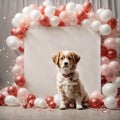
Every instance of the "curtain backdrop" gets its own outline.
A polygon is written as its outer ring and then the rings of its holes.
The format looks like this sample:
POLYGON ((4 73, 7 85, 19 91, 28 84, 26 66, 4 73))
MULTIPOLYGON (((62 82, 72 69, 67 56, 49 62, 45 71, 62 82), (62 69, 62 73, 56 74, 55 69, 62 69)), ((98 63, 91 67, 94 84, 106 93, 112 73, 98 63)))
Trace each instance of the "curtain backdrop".
MULTIPOLYGON (((11 21, 15 14, 23 10, 22 9, 22 8, 33 3, 37 4, 38 5, 44 1, 45 0, 0 0, 0 89, 7 86, 12 84, 13 79, 11 71, 12 66, 15 64, 15 59, 19 53, 17 52, 11 51, 7 46, 5 41, 7 36, 10 35, 10 29, 12 28, 11 21)), ((74 1, 76 3, 82 3, 86 1, 88 1, 92 2, 94 11, 99 8, 108 8, 112 10, 113 12, 113 16, 117 18, 119 21, 120 17, 120 0, 52 0, 54 5, 58 6, 62 4, 67 3, 70 1, 74 1)))

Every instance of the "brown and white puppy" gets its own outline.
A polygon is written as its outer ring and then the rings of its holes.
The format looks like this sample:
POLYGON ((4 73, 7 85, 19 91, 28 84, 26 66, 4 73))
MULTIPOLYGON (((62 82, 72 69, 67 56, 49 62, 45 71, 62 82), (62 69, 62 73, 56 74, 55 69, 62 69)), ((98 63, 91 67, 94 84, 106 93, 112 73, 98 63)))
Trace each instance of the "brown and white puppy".
POLYGON ((80 58, 81 57, 77 55, 77 54, 72 51, 61 51, 59 52, 52 57, 53 62, 56 64, 59 69, 57 76, 57 86, 58 92, 60 96, 60 104, 59 108, 62 109, 66 109, 66 103, 73 102, 76 104, 76 108, 79 109, 83 109, 83 106, 86 105, 87 105, 88 97, 88 95, 84 88, 79 79, 79 75, 77 71, 76 70, 77 63, 79 62, 80 58))

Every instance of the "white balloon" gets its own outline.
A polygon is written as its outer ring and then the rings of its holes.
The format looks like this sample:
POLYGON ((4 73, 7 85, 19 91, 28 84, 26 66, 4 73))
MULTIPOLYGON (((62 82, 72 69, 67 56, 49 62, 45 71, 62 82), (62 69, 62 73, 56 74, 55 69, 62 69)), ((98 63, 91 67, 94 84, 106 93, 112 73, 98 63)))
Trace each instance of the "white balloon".
POLYGON ((76 12, 78 12, 82 10, 82 5, 80 4, 76 4, 76 12))
POLYGON ((105 10, 102 8, 98 9, 96 12, 97 16, 99 16, 100 17, 102 12, 105 10))
POLYGON ((116 42, 118 47, 120 47, 120 37, 118 38, 116 38, 116 42))
POLYGON ((23 68, 21 66, 17 65, 15 65, 12 69, 12 74, 13 72, 14 76, 22 76, 24 72, 23 68))
POLYGON ((54 96, 54 102, 55 102, 57 107, 61 106, 60 105, 60 96, 61 95, 57 94, 55 95, 54 96))
POLYGON ((81 24, 82 25, 88 27, 90 27, 91 23, 92 22, 88 19, 84 19, 81 24))
POLYGON ((22 67, 24 67, 24 55, 21 55, 17 57, 16 60, 16 64, 22 67))
POLYGON ((19 47, 20 43, 18 38, 14 36, 9 36, 6 41, 7 44, 9 48, 13 50, 17 50, 19 47))
POLYGON ((104 104, 107 108, 112 109, 116 108, 117 106, 117 101, 115 97, 111 96, 108 97, 104 99, 104 104))
POLYGON ((50 22, 51 26, 55 27, 58 26, 60 21, 58 17, 56 16, 54 16, 50 18, 50 22))
POLYGON ((24 7, 22 11, 24 13, 22 14, 28 17, 30 14, 32 10, 32 8, 30 7, 24 7))
POLYGON ((69 2, 66 6, 66 12, 71 13, 75 13, 76 11, 76 4, 73 2, 69 2))
POLYGON ((13 19, 12 20, 12 25, 15 27, 19 27, 20 26, 20 22, 23 18, 23 14, 21 13, 17 13, 13 19))
POLYGON ((69 16, 69 24, 72 25, 76 25, 77 23, 77 19, 76 15, 72 14, 69 16))
POLYGON ((30 24, 30 28, 34 29, 35 28, 39 27, 39 26, 38 22, 34 21, 33 20, 30 24))
POLYGON ((113 83, 118 89, 120 86, 120 77, 117 77, 115 81, 113 83))
POLYGON ((30 14, 31 19, 37 21, 40 17, 40 12, 37 10, 33 10, 30 14))
POLYGON ((44 6, 52 6, 52 1, 50 0, 45 0, 43 3, 44 6))
POLYGON ((55 8, 52 6, 47 6, 45 9, 45 15, 49 17, 53 17, 55 13, 55 8))
POLYGON ((110 83, 107 83, 102 87, 102 91, 104 95, 109 96, 116 96, 117 92, 117 88, 114 84, 110 83))
POLYGON ((101 12, 100 17, 103 22, 107 22, 112 16, 112 11, 110 9, 106 9, 101 12))
POLYGON ((15 97, 11 95, 9 95, 5 97, 5 104, 9 106, 16 106, 20 105, 20 101, 15 97))
POLYGON ((111 27, 109 25, 105 24, 101 26, 99 30, 101 35, 109 35, 111 32, 111 27))
POLYGON ((63 21, 69 20, 68 19, 68 15, 66 11, 62 11, 59 16, 60 20, 63 21))
POLYGON ((12 24, 14 27, 18 27, 19 26, 19 22, 14 18, 12 20, 12 24))
POLYGON ((101 26, 102 25, 101 22, 96 20, 97 21, 93 21, 91 24, 91 28, 95 31, 97 31, 95 32, 99 31, 99 29, 101 26))
POLYGON ((15 19, 18 21, 21 21, 19 20, 23 19, 23 14, 22 13, 18 13, 15 15, 15 19))
POLYGON ((46 108, 47 106, 46 101, 45 100, 40 98, 36 98, 34 102, 34 106, 37 108, 46 108))
POLYGON ((29 91, 25 88, 21 88, 18 90, 17 97, 21 102, 26 102, 26 100, 29 94, 29 91))

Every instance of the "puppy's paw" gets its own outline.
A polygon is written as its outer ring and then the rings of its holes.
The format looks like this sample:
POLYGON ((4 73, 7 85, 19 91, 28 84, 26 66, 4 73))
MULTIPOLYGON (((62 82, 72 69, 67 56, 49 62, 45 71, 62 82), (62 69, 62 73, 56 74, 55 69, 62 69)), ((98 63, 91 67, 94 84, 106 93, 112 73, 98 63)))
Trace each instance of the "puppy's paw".
POLYGON ((60 105, 59 109, 61 110, 65 110, 66 108, 66 106, 62 104, 63 105, 60 105))
POLYGON ((83 106, 84 108, 88 108, 88 104, 86 103, 84 103, 83 106))
POLYGON ((78 110, 82 110, 83 108, 83 106, 79 104, 77 105, 76 106, 77 111, 78 110))

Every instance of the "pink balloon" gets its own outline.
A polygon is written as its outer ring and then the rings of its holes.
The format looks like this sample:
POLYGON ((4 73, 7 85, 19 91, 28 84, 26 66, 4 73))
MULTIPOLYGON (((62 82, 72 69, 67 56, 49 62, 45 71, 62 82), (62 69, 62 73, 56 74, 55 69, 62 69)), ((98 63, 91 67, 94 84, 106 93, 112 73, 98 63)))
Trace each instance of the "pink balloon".
POLYGON ((115 61, 111 61, 109 64, 109 66, 113 71, 114 73, 118 73, 120 70, 120 66, 119 62, 115 61))
POLYGON ((117 44, 114 38, 109 38, 104 41, 104 47, 105 45, 108 49, 112 49, 116 48, 117 44))
POLYGON ((76 15, 72 14, 70 14, 69 17, 69 23, 70 25, 74 25, 77 24, 77 19, 76 15))
POLYGON ((17 97, 21 102, 25 103, 27 98, 29 94, 29 91, 25 88, 21 88, 18 90, 17 97))
POLYGON ((13 72, 14 76, 23 76, 23 68, 21 66, 15 65, 12 69, 12 74, 13 72))
POLYGON ((104 97, 101 93, 102 92, 96 91, 95 91, 90 94, 90 98, 98 98, 102 100, 104 97))
POLYGON ((3 91, 2 93, 4 96, 8 96, 9 95, 7 91, 3 91))
POLYGON ((116 74, 111 70, 112 71, 105 76, 105 77, 107 81, 112 82, 116 79, 116 74))
POLYGON ((7 87, 6 87, 2 89, 1 92, 4 96, 7 96, 8 94, 7 89, 9 88, 7 87))
POLYGON ((30 17, 24 17, 20 22, 20 26, 29 26, 31 22, 31 21, 30 17))
POLYGON ((106 75, 110 73, 110 68, 107 64, 103 64, 101 67, 101 74, 106 76, 106 75))
POLYGON ((109 64, 110 60, 106 57, 104 55, 101 59, 101 64, 109 64))
POLYGON ((69 16, 67 12, 66 11, 62 11, 59 16, 60 20, 64 22, 65 22, 66 25, 69 25, 69 16))
POLYGON ((30 4, 29 7, 33 9, 38 9, 38 6, 34 4, 30 4))
POLYGON ((89 14, 88 12, 88 16, 91 21, 95 21, 96 20, 100 21, 100 20, 94 12, 90 12, 89 14))
POLYGON ((21 55, 17 57, 16 60, 17 65, 20 65, 18 66, 24 67, 24 57, 25 56, 21 55))

